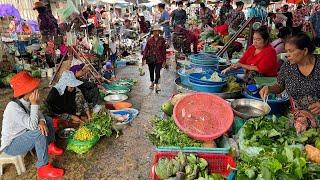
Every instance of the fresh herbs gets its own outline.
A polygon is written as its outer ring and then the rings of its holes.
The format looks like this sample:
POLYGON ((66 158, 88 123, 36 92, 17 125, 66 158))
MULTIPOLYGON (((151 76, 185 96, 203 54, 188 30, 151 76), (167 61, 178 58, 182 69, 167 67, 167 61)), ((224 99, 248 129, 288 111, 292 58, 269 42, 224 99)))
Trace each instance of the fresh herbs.
POLYGON ((152 121, 153 129, 149 135, 149 138, 153 145, 158 146, 169 146, 190 147, 201 147, 202 145, 201 143, 190 138, 180 130, 179 129, 174 122, 174 120, 170 117, 167 119, 163 120, 158 117, 155 117, 152 121))
POLYGON ((101 112, 101 113, 93 115, 93 119, 91 121, 88 125, 90 127, 91 127, 98 132, 100 136, 107 136, 107 137, 111 136, 113 127, 111 115, 107 112, 101 112))
POLYGON ((320 169, 313 165, 308 163, 305 156, 303 144, 314 142, 319 134, 318 130, 314 129, 311 129, 298 136, 294 128, 290 123, 288 118, 284 117, 276 118, 274 115, 271 120, 265 117, 257 118, 247 121, 239 133, 240 160, 237 167, 238 169, 236 179, 261 179, 265 180, 282 179, 293 179, 291 180, 307 179, 311 176, 314 178, 319 178, 320 174, 318 174, 320 169))

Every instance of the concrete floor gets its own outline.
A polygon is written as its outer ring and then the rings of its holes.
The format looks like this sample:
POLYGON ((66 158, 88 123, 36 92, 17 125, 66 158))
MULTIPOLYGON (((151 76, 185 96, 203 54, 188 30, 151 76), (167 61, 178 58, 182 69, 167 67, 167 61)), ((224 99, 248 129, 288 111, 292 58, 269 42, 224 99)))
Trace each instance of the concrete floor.
MULTIPOLYGON (((149 89, 149 74, 147 70, 147 66, 145 66, 146 75, 141 77, 139 74, 137 66, 128 66, 117 70, 119 77, 136 79, 138 81, 129 95, 129 100, 140 112, 139 116, 135 119, 131 126, 129 126, 123 130, 123 134, 116 138, 114 136, 107 138, 102 138, 92 150, 86 154, 82 155, 77 155, 73 152, 67 151, 61 156, 54 159, 53 164, 57 166, 65 169, 65 175, 63 179, 99 179, 122 180, 126 179, 130 180, 141 179, 145 180, 149 179, 149 175, 152 164, 153 154, 154 149, 147 138, 147 134, 151 127, 149 121, 155 115, 160 113, 160 107, 162 103, 168 100, 174 91, 175 87, 174 81, 176 76, 172 67, 170 70, 162 70, 161 85, 162 90, 158 94, 149 89)), ((1 179, 37 179, 35 164, 35 158, 30 155, 26 155, 25 162, 28 171, 18 177, 13 165, 8 165, 4 167, 4 174, 1 179)), ((8 103, 12 92, 8 89, 0 89, 0 119, 2 119, 2 114, 6 104, 8 103)), ((43 90, 42 96, 46 96, 48 90, 43 90)), ((65 144, 60 144, 60 146, 65 147, 65 144)))

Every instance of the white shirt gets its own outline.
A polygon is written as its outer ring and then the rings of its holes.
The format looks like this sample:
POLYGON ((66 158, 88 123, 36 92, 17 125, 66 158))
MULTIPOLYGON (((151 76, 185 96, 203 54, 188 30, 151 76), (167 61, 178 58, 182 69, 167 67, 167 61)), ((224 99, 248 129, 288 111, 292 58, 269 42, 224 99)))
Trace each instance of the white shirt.
POLYGON ((149 11, 148 10, 144 10, 146 11, 143 11, 143 15, 146 21, 149 21, 151 24, 152 20, 152 17, 149 11))
POLYGON ((110 49, 112 54, 115 54, 116 52, 116 44, 110 41, 109 43, 109 47, 110 49))

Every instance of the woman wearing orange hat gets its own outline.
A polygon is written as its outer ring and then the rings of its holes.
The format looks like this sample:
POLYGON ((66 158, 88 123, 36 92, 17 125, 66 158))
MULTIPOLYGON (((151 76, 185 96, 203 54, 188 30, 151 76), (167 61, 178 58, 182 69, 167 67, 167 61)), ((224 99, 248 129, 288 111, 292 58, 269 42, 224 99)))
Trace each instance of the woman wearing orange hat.
POLYGON ((48 161, 48 154, 53 155, 61 155, 64 151, 56 147, 53 142, 54 140, 54 131, 51 119, 43 116, 43 115, 39 110, 39 94, 37 89, 41 80, 31 77, 27 72, 23 71, 17 74, 10 80, 10 84, 14 92, 14 100, 8 103, 3 115, 2 133, 0 150, 9 155, 15 156, 18 155, 25 154, 29 151, 35 148, 37 156, 37 161, 36 165, 38 169, 37 171, 39 178, 59 178, 63 176, 64 170, 58 168, 54 168, 48 161))

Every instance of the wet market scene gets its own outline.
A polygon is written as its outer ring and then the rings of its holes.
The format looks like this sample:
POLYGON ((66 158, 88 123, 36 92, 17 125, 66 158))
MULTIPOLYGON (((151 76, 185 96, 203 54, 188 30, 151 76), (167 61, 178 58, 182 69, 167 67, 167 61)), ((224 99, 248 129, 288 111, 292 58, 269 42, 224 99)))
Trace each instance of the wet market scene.
POLYGON ((0 180, 36 180, 40 179, 83 180, 285 180, 320 180, 320 0, 0 0, 0 180))

